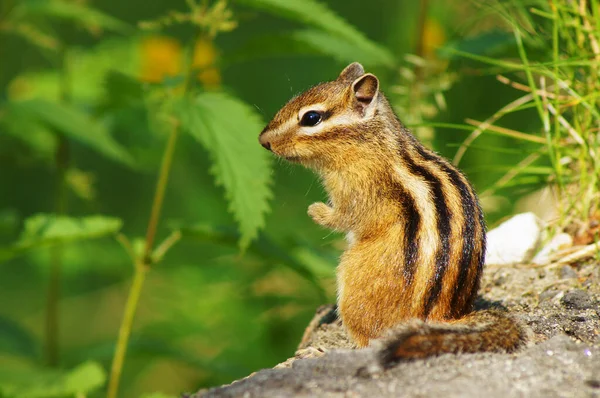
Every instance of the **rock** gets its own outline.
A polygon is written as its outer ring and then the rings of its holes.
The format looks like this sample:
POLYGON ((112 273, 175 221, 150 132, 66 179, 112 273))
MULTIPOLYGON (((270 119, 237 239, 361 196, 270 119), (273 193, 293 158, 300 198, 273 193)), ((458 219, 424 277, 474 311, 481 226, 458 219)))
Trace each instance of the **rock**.
POLYGON ((533 213, 523 213, 515 216, 501 224, 487 234, 487 241, 486 264, 502 265, 528 262, 532 258, 540 243, 542 229, 539 221, 533 213))
POLYGON ((561 268, 560 273, 561 279, 571 279, 579 277, 577 273, 571 266, 567 265, 566 265, 561 268))
POLYGON ((542 265, 550 263, 550 256, 563 249, 571 247, 573 244, 573 238, 569 234, 563 233, 559 233, 554 236, 535 256, 532 261, 534 263, 538 265, 542 265))
POLYGON ((485 396, 487 398, 522 397, 594 397, 598 389, 598 376, 594 358, 600 356, 600 348, 576 343, 565 335, 558 335, 538 345, 525 348, 516 355, 506 354, 481 354, 443 355, 439 357, 403 363, 386 370, 372 366, 374 359, 373 348, 357 350, 340 350, 328 353, 322 358, 297 360, 290 369, 262 370, 250 377, 226 386, 202 391, 192 397, 368 397, 423 397, 472 398, 485 396))
POLYGON ((550 289, 543 292, 539 295, 539 300, 540 302, 544 302, 550 300, 551 300, 555 297, 560 293, 558 290, 552 289, 550 289))
POLYGON ((593 302, 588 293, 583 290, 579 289, 575 289, 565 293, 560 302, 567 308, 584 310, 585 309, 592 308, 593 302))

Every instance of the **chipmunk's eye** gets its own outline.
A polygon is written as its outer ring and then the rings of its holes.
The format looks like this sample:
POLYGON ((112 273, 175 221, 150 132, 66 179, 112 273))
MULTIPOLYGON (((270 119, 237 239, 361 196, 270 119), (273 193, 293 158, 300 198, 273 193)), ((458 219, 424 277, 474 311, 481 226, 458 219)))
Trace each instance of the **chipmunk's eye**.
POLYGON ((300 125, 305 126, 314 126, 320 123, 322 119, 322 115, 320 112, 314 111, 307 111, 303 116, 300 122, 300 125))

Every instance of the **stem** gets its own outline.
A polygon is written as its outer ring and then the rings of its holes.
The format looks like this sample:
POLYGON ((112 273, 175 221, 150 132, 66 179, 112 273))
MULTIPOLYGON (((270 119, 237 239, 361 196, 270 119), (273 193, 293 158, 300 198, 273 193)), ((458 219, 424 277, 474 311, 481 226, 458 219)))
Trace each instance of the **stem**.
POLYGON ((179 129, 179 124, 175 123, 168 140, 163 157, 156 188, 150 217, 147 230, 145 248, 141 260, 135 260, 135 267, 134 275, 128 298, 126 304, 124 316, 120 326, 118 338, 111 368, 111 372, 107 394, 107 398, 116 398, 118 392, 119 384, 133 322, 146 274, 153 262, 152 253, 152 249, 155 238, 159 218, 168 181, 169 174, 173 160, 179 129))
POLYGON ((179 124, 175 122, 167 143, 160 170, 150 217, 147 229, 145 247, 143 257, 144 264, 149 265, 152 263, 152 251, 157 229, 157 227, 161 211, 172 162, 179 131, 179 124))
MULTIPOLYGON (((163 157, 157 181, 153 203, 147 229, 144 251, 140 260, 134 259, 135 270, 134 277, 127 302, 123 319, 120 327, 119 334, 111 369, 107 398, 117 398, 119 384, 133 322, 146 274, 152 264, 160 259, 154 258, 152 254, 159 219, 162 208, 170 171, 174 156, 180 126, 178 122, 174 122, 172 131, 169 136, 163 157)), ((183 89, 183 95, 187 94, 193 65, 189 62, 183 89)), ((160 256, 179 239, 179 235, 166 241, 166 246, 161 245, 160 256)))
MULTIPOLYGON (((132 326, 146 274, 152 265, 159 261, 168 249, 180 239, 179 233, 174 234, 159 246, 157 250, 159 257, 153 256, 153 247, 170 172, 174 156, 180 126, 179 122, 175 121, 167 142, 162 160, 154 196, 153 203, 147 229, 144 251, 141 258, 134 258, 134 276, 126 304, 125 311, 121 325, 112 364, 107 394, 107 398, 116 398, 127 349, 129 338, 131 334, 132 326)), ((189 50, 187 54, 187 64, 185 70, 185 79, 183 85, 183 97, 187 94, 192 81, 193 69, 192 56, 193 52, 189 50)), ((119 240, 128 251, 130 255, 134 254, 130 245, 126 238, 120 237, 119 240)))
POLYGON ((135 266, 135 271, 132 283, 126 303, 124 316, 120 326, 116 348, 111 369, 107 397, 113 398, 117 396, 120 378, 122 371, 130 334, 137 307, 141 294, 148 267, 142 263, 137 262, 135 266))

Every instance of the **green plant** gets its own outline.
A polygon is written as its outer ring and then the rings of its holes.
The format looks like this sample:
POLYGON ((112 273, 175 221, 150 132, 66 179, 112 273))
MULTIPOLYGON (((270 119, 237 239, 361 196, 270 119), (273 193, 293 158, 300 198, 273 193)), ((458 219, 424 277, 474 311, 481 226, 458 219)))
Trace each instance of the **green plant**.
MULTIPOLYGON (((128 347, 141 351, 156 347, 156 355, 167 354, 184 362, 205 368, 207 364, 164 343, 130 337, 149 270, 154 269, 184 236, 203 243, 218 240, 223 253, 247 252, 243 261, 238 254, 230 261, 238 266, 255 261, 280 264, 310 283, 322 302, 327 296, 317 275, 323 271, 321 255, 305 248, 303 243, 289 242, 284 250, 279 244, 258 233, 264 225, 270 195, 271 168, 268 155, 255 141, 264 122, 254 109, 221 84, 221 69, 249 58, 288 52, 325 55, 347 63, 359 57, 366 64, 390 67, 395 61, 388 51, 367 38, 324 5, 315 1, 248 0, 241 2, 247 9, 261 10, 296 21, 303 28, 274 37, 255 37, 230 53, 217 54, 217 35, 226 34, 238 27, 231 5, 224 1, 185 1, 185 11, 175 11, 139 24, 139 30, 83 2, 26 0, 4 2, 0 11, 0 37, 17 36, 31 44, 48 60, 45 69, 14 72, 0 68, 3 91, 0 101, 0 139, 22 152, 36 164, 49 170, 54 182, 54 205, 51 212, 35 214, 25 219, 20 239, 0 248, 0 261, 7 263, 37 256, 47 247, 51 252, 47 260, 42 253, 40 263, 49 262, 44 362, 53 368, 94 358, 104 363, 112 354, 112 366, 108 379, 108 397, 117 397, 128 347), (115 236, 128 255, 134 270, 116 345, 66 352, 59 343, 60 307, 66 287, 65 274, 71 272, 71 256, 82 251, 77 262, 83 271, 98 253, 109 252, 119 266, 124 260, 114 253, 109 239, 92 243, 92 239, 115 236), (159 224, 170 177, 178 161, 177 141, 198 142, 210 159, 207 164, 238 227, 224 235, 216 226, 200 227, 193 222, 179 223, 168 233, 162 232, 159 224), (145 236, 139 239, 127 218, 90 213, 99 192, 86 157, 99 156, 101 168, 117 167, 111 180, 138 173, 153 173, 159 160, 154 147, 164 147, 145 236), (183 48, 169 33, 183 28, 187 40, 183 48), (86 31, 90 36, 81 40, 78 30, 86 31)), ((1 396, 61 396, 89 394, 103 385, 105 376, 101 366, 93 362, 84 373, 78 366, 71 372, 54 371, 60 386, 40 393, 41 369, 21 373, 33 390, 24 392, 7 378, 0 381, 1 396)), ((35 358, 35 342, 21 327, 7 323, 0 333, 35 358)), ((282 295, 262 295, 260 300, 294 301, 282 295)), ((160 330, 160 322, 149 326, 148 335, 160 330)), ((185 318, 177 319, 178 328, 185 330, 185 318)), ((240 375, 248 370, 222 371, 240 375)), ((250 278, 258 279, 259 272, 253 271, 250 278)))
POLYGON ((468 126, 461 125, 453 126, 459 128, 475 128, 459 148, 453 162, 458 165, 470 145, 484 133, 507 137, 513 140, 509 145, 516 141, 528 149, 515 165, 492 165, 497 170, 505 170, 505 174, 482 193, 484 197, 495 195, 500 190, 531 190, 547 185, 554 187, 559 204, 557 227, 564 228, 570 225, 585 223, 598 212, 600 184, 599 148, 600 102, 598 94, 600 63, 600 7, 598 1, 526 1, 508 0, 484 2, 480 6, 485 14, 499 17, 507 33, 481 33, 478 38, 489 43, 488 51, 498 39, 512 41, 513 45, 494 57, 487 55, 485 49, 477 53, 470 51, 475 40, 469 38, 470 43, 453 43, 445 48, 447 54, 486 64, 485 74, 496 74, 499 81, 517 90, 520 96, 504 106, 483 122, 467 119, 468 126), (523 116, 515 127, 509 128, 497 125, 502 119, 515 118, 515 114, 529 114, 533 111, 537 118, 537 124, 523 116))

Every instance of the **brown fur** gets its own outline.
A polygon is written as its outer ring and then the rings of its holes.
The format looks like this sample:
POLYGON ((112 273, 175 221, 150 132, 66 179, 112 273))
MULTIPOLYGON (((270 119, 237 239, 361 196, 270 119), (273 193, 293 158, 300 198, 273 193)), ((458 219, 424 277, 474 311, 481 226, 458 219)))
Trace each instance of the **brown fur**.
POLYGON ((509 318, 483 313, 470 314, 480 281, 485 249, 485 226, 476 195, 465 177, 445 160, 421 145, 399 121, 382 93, 376 76, 365 74, 361 64, 354 63, 347 67, 336 80, 317 85, 289 101, 277 114, 260 135, 261 144, 280 156, 318 171, 329 196, 329 203, 313 203, 307 212, 318 224, 348 234, 349 247, 342 255, 337 271, 339 313, 352 338, 362 347, 385 332, 412 319, 419 319, 429 322, 474 325, 478 319, 487 322, 485 332, 475 328, 466 341, 463 333, 437 333, 426 323, 394 351, 396 356, 411 352, 410 356, 419 357, 413 351, 426 346, 432 348, 421 352, 425 356, 433 353, 481 350, 512 349, 520 344, 521 338, 497 338, 498 344, 490 344, 492 333, 503 334, 503 327, 512 322, 509 318), (318 111, 322 117, 316 126, 303 126, 302 117, 309 110, 318 111), (451 339, 456 338, 456 349, 446 349, 451 339), (428 345, 422 342, 430 338, 428 345))

